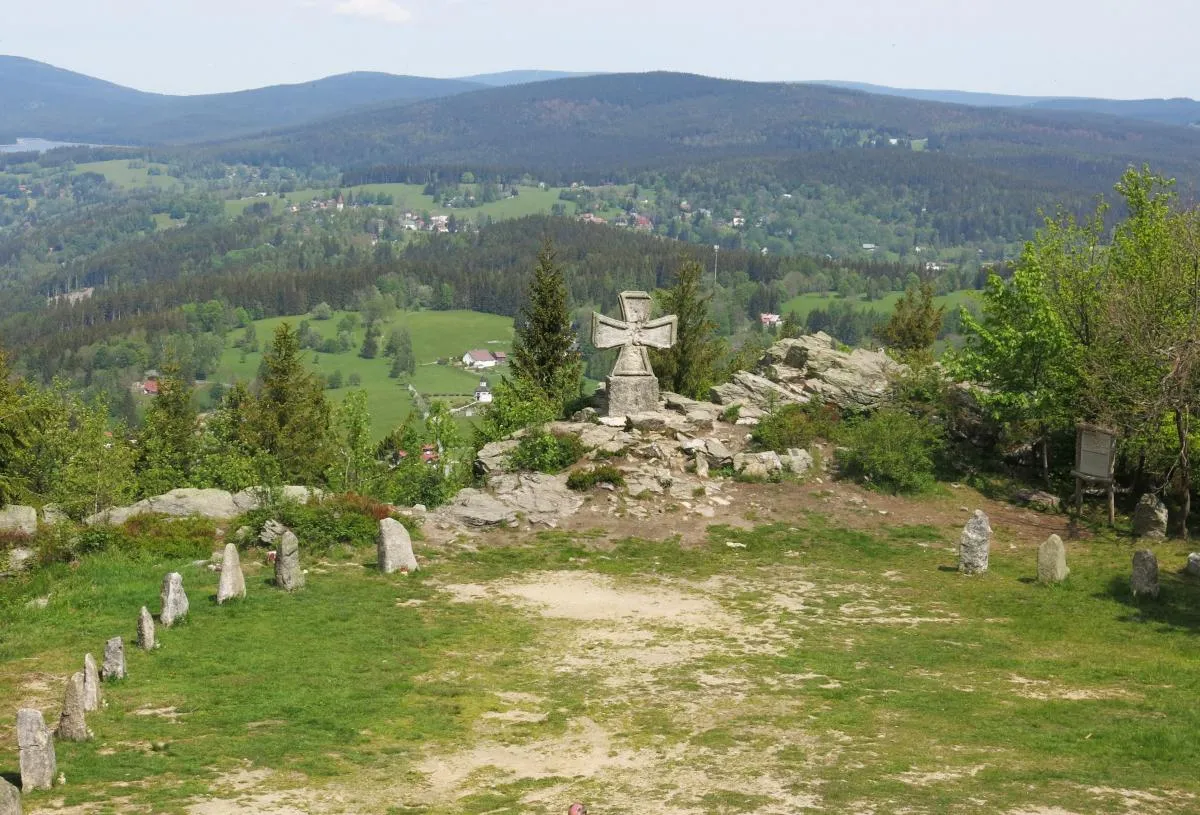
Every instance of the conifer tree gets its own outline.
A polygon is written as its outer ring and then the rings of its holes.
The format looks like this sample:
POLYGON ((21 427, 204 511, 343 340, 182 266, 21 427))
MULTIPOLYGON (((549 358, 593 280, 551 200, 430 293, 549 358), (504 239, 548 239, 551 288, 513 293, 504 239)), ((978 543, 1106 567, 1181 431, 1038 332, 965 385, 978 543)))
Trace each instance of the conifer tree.
POLYGON ((933 288, 926 280, 917 287, 909 287, 898 302, 890 319, 876 332, 879 339, 903 359, 911 362, 932 361, 932 348, 943 323, 944 307, 935 306, 933 288))
POLYGON ((693 398, 706 398, 708 389, 713 383, 717 363, 723 351, 723 345, 717 337, 717 327, 709 313, 711 295, 704 295, 702 281, 704 271, 698 262, 687 260, 678 269, 674 286, 665 292, 661 300, 664 313, 677 315, 678 321, 676 344, 672 348, 663 350, 651 349, 651 363, 663 389, 693 398))
POLYGON ((296 333, 288 323, 283 323, 276 331, 271 348, 264 355, 264 371, 259 392, 250 411, 250 425, 256 445, 277 460, 281 477, 294 483, 311 484, 319 483, 330 461, 330 410, 320 383, 315 376, 303 367, 296 333))
POLYGON ((539 252, 526 306, 522 308, 515 332, 512 361, 513 375, 534 385, 558 411, 579 394, 582 380, 582 361, 579 353, 567 303, 567 289, 562 268, 557 263, 553 244, 547 238, 539 252))
POLYGON ((173 362, 164 367, 164 375, 160 378, 158 394, 147 411, 139 441, 137 469, 141 491, 144 495, 155 495, 189 485, 189 476, 196 445, 195 431, 196 415, 191 398, 191 391, 181 377, 179 366, 173 362))
POLYGON ((0 505, 6 503, 17 495, 19 486, 16 471, 16 458, 28 443, 30 427, 26 410, 16 385, 13 381, 3 350, 0 348, 0 505))

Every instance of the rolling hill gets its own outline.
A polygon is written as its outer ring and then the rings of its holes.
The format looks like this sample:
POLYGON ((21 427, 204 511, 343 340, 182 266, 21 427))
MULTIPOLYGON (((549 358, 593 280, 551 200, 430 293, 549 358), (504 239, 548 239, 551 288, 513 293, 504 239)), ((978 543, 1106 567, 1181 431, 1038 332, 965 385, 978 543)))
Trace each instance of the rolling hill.
POLYGON ((865 83, 830 80, 813 83, 883 95, 896 96, 918 100, 986 107, 1019 108, 1090 113, 1176 125, 1195 125, 1200 123, 1200 101, 1187 98, 1124 100, 1099 98, 1012 95, 951 90, 907 89, 865 83))
POLYGON ((33 137, 112 144, 188 143, 233 137, 307 122, 382 103, 400 104, 482 88, 485 84, 453 79, 438 79, 363 72, 340 75, 309 82, 228 93, 188 96, 175 96, 143 92, 23 58, 0 55, 0 138, 33 137))

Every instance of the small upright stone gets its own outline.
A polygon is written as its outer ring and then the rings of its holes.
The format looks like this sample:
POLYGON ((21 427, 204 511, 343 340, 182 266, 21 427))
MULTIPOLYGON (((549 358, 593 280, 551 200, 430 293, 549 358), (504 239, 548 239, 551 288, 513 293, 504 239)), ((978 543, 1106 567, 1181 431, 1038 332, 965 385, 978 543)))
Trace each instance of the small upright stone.
POLYGON ((1159 596, 1159 574, 1157 558, 1152 551, 1142 549, 1134 553, 1132 563, 1131 589, 1135 598, 1144 595, 1154 598, 1159 596))
POLYGON ((85 741, 89 739, 90 735, 87 728, 85 714, 85 697, 84 676, 83 672, 76 672, 70 678, 67 683, 62 711, 56 731, 57 738, 68 741, 85 741))
POLYGON ((1191 553, 1188 557, 1185 571, 1188 575, 1195 576, 1200 576, 1200 553, 1191 553))
POLYGON ((19 790, 5 779, 0 778, 0 815, 22 815, 21 795, 19 790))
POLYGON ((1142 496, 1137 505, 1132 517, 1132 526, 1133 532, 1136 537, 1151 539, 1164 539, 1166 536, 1169 514, 1166 506, 1156 495, 1148 493, 1142 496))
POLYGON ((1065 580, 1069 573, 1066 561, 1065 546, 1059 535, 1053 534, 1039 546, 1037 567, 1038 581, 1042 583, 1056 583, 1065 580))
POLYGON ((965 526, 960 539, 959 552, 959 571, 965 574, 974 574, 986 572, 989 564, 989 550, 992 533, 988 517, 982 510, 976 510, 971 518, 965 526))
POLYGON ((300 565, 299 543, 295 534, 290 530, 285 530, 278 543, 278 550, 275 565, 275 580, 278 587, 287 591, 294 591, 303 587, 305 580, 300 565))
POLYGON ((183 587, 183 579, 181 574, 177 572, 171 572, 164 577, 160 596, 161 604, 160 622, 166 627, 171 627, 177 620, 187 616, 189 609, 189 602, 183 587))
POLYGON ((411 573, 417 571, 419 567, 413 551, 410 536, 406 527, 398 521, 392 518, 380 519, 377 540, 377 556, 379 570, 386 574, 401 570, 411 573))
POLYGON ((283 524, 278 521, 272 519, 265 522, 259 534, 259 540, 263 545, 268 546, 275 545, 278 540, 282 538, 287 529, 283 524))
POLYGON ((709 463, 706 454, 701 450, 695 450, 694 457, 696 473, 699 478, 708 478, 710 473, 709 463))
POLYGON ((99 710, 102 702, 102 694, 100 686, 100 678, 97 664, 92 654, 88 653, 84 659, 84 710, 90 712, 99 710))
POLYGON ((107 641, 105 648, 103 665, 101 671, 102 678, 107 681, 122 679, 126 678, 126 665, 123 638, 119 636, 107 641))
POLYGON ((17 714, 17 734, 22 791, 27 793, 33 790, 52 788, 57 772, 56 756, 51 732, 45 723, 42 713, 35 709, 20 709, 17 714))
POLYGON ((240 564, 240 558, 237 546, 232 542, 225 545, 217 596, 218 605, 230 599, 236 597, 244 598, 246 594, 245 580, 240 564))
POLYGON ((137 646, 141 649, 147 651, 153 650, 156 646, 156 633, 154 620, 147 607, 143 606, 139 613, 137 628, 137 646))

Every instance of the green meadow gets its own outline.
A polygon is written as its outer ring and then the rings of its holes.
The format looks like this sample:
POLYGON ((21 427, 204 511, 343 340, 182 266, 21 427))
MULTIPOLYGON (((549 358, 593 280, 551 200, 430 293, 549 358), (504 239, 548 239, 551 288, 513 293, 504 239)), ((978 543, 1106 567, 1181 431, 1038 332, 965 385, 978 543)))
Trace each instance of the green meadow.
MULTIPOLYGON (((329 354, 306 350, 303 357, 312 370, 328 377, 336 371, 342 374, 343 387, 326 392, 336 403, 352 389, 348 379, 356 374, 361 380, 359 387, 367 392, 374 436, 381 437, 405 420, 413 410, 413 402, 407 387, 409 383, 428 399, 442 399, 455 406, 471 401, 481 375, 453 365, 438 364, 439 359, 457 363, 466 351, 476 348, 508 352, 511 348, 513 330, 511 318, 466 311, 422 311, 398 313, 384 325, 379 354, 373 359, 363 359, 359 355, 366 329, 360 326, 354 334, 354 346, 349 352, 329 354), (412 339, 418 369, 413 377, 389 378, 391 359, 383 355, 383 346, 390 330, 406 326, 412 339)), ((268 347, 275 329, 285 321, 296 327, 307 316, 261 319, 255 325, 260 351, 244 353, 232 343, 243 335, 241 330, 231 332, 214 378, 222 383, 249 382, 256 377, 262 357, 261 349, 268 347)), ((324 338, 336 338, 338 324, 347 312, 335 312, 331 320, 309 320, 312 328, 324 338)), ((494 382, 506 369, 502 367, 485 373, 494 382)))
MULTIPOLYGON (((902 296, 903 292, 890 292, 880 298, 872 301, 863 296, 848 299, 833 293, 808 293, 799 295, 785 302, 781 307, 781 313, 785 316, 793 312, 803 321, 812 310, 828 308, 835 301, 850 302, 858 308, 869 308, 886 315, 891 313, 902 296)), ((944 307, 949 311, 959 308, 977 300, 979 293, 972 290, 962 290, 935 297, 935 303, 944 307)))
POLYGON ((75 164, 76 173, 94 172, 102 175, 111 182, 126 190, 153 188, 167 189, 182 184, 179 180, 167 174, 168 165, 149 162, 135 162, 143 165, 139 167, 131 167, 132 162, 127 159, 75 164), (160 171, 160 174, 153 175, 149 172, 152 167, 160 171))

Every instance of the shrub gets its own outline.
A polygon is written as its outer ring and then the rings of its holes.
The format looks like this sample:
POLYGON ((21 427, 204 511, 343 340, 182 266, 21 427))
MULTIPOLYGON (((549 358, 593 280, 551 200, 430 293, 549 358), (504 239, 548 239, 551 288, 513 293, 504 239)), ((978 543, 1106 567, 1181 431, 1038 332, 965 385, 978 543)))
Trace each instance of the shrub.
POLYGON ((736 424, 740 416, 741 408, 741 404, 732 404, 725 408, 722 412, 720 417, 722 421, 731 424, 736 424))
POLYGON ((589 469, 572 472, 569 476, 567 482, 568 489, 579 491, 586 491, 601 483, 608 483, 616 487, 621 487, 625 485, 625 479, 622 471, 611 465, 596 465, 589 469))
POLYGON ((132 558, 191 558, 208 557, 214 549, 215 525, 211 520, 199 518, 171 518, 154 515, 142 515, 131 519, 122 526, 101 525, 80 528, 68 523, 60 523, 39 531, 35 539, 39 562, 44 565, 60 562, 69 562, 90 554, 120 552, 132 558))
POLYGON ((764 450, 782 451, 791 448, 807 448, 816 438, 831 438, 840 420, 840 415, 835 407, 814 403, 804 405, 786 404, 761 419, 753 432, 753 441, 764 450))
POLYGON ((554 474, 560 472, 576 462, 586 453, 587 449, 578 436, 573 434, 554 434, 546 432, 534 432, 522 439, 511 455, 511 464, 518 469, 554 474))
POLYGON ((934 455, 942 436, 935 425, 894 409, 884 409, 847 427, 839 439, 845 448, 837 451, 837 461, 844 474, 884 490, 900 493, 916 493, 930 488, 934 482, 934 455))
POLYGON ((267 520, 275 519, 294 532, 303 550, 324 553, 339 545, 366 546, 374 543, 378 527, 374 512, 354 502, 345 502, 335 499, 323 504, 308 504, 282 503, 275 507, 255 510, 245 514, 239 522, 257 533, 267 520))

